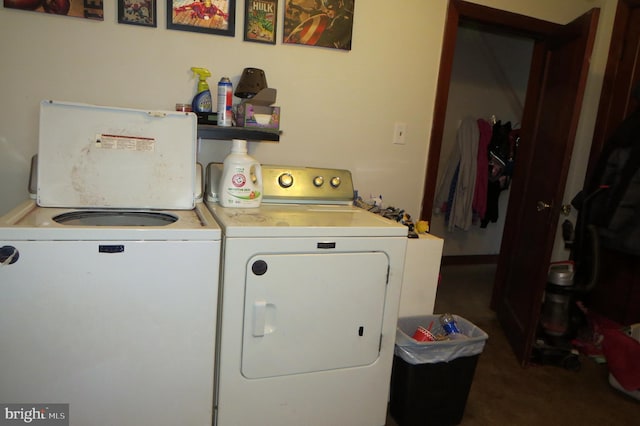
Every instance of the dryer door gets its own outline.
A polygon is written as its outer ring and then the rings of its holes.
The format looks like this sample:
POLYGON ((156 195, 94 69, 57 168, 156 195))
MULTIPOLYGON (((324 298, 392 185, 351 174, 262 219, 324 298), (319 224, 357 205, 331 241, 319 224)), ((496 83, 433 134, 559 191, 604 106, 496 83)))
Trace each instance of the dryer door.
POLYGON ((306 254, 279 254, 254 256, 247 264, 242 360, 242 374, 248 378, 262 378, 366 365, 373 363, 378 358, 387 283, 388 259, 385 253, 378 252, 358 253, 306 254))

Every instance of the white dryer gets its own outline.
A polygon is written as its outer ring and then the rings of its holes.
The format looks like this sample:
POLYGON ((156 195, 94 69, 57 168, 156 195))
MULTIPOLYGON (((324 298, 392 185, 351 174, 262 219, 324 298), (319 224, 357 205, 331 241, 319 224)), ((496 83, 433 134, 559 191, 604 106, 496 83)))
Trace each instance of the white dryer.
MULTIPOLYGON (((385 422, 407 235, 407 227, 353 206, 353 186, 350 172, 342 170, 262 165, 264 197, 260 208, 245 209, 223 208, 215 202, 216 183, 210 183, 206 196, 208 205, 223 231, 223 273, 221 283, 221 320, 219 329, 216 424, 220 426, 311 426, 342 425, 381 426, 385 422)), ((215 180, 217 167, 209 165, 208 178, 215 180)))
POLYGON ((195 163, 196 119, 193 114, 139 111, 46 101, 41 106, 37 201, 28 201, 0 218, 0 403, 11 403, 25 411, 48 404, 69 404, 69 424, 73 426, 131 425, 210 425, 213 420, 213 396, 220 242, 221 230, 203 203, 194 202, 198 191, 195 163))

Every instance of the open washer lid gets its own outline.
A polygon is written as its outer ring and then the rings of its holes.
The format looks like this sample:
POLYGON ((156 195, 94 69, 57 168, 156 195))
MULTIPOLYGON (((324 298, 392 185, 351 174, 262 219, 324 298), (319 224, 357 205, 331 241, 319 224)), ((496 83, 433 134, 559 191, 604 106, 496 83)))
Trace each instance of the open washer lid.
POLYGON ((169 111, 150 111, 51 101, 42 101, 40 109, 40 122, 37 187, 37 204, 45 207, 97 208, 194 209, 195 202, 197 119, 195 114, 169 111))

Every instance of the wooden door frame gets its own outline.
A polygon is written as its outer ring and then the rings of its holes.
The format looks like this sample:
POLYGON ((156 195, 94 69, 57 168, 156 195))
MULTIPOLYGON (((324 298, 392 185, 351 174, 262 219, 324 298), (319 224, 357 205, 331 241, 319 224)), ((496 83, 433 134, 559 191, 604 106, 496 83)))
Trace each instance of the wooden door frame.
POLYGON ((457 37, 458 27, 461 22, 468 22, 487 30, 500 33, 527 37, 536 40, 543 39, 557 31, 560 25, 540 20, 534 18, 459 0, 450 0, 446 18, 443 42, 437 86, 434 113, 425 180, 420 219, 430 221, 432 213, 437 180, 448 101, 448 97, 457 37))

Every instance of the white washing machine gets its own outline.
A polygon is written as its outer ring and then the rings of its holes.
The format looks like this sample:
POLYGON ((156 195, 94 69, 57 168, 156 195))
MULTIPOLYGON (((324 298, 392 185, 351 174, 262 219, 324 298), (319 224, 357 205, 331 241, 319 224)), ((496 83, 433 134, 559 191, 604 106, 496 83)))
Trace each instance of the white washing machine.
MULTIPOLYGON (((263 165, 264 197, 261 207, 249 209, 223 208, 215 202, 215 190, 207 189, 206 202, 223 231, 223 270, 221 282, 221 319, 219 328, 216 421, 218 426, 300 426, 327 425, 372 426, 385 424, 390 379, 408 227, 351 205, 354 197, 351 174, 344 170, 286 167, 263 165)), ((209 188, 216 188, 217 165, 208 165, 209 188)))
POLYGON ((25 202, 0 219, 0 403, 17 405, 11 409, 30 410, 34 405, 69 404, 69 424, 73 426, 112 425, 211 425, 213 419, 215 340, 221 230, 206 207, 195 201, 199 189, 195 163, 196 119, 193 114, 128 110, 48 101, 41 104, 36 201, 25 202))

